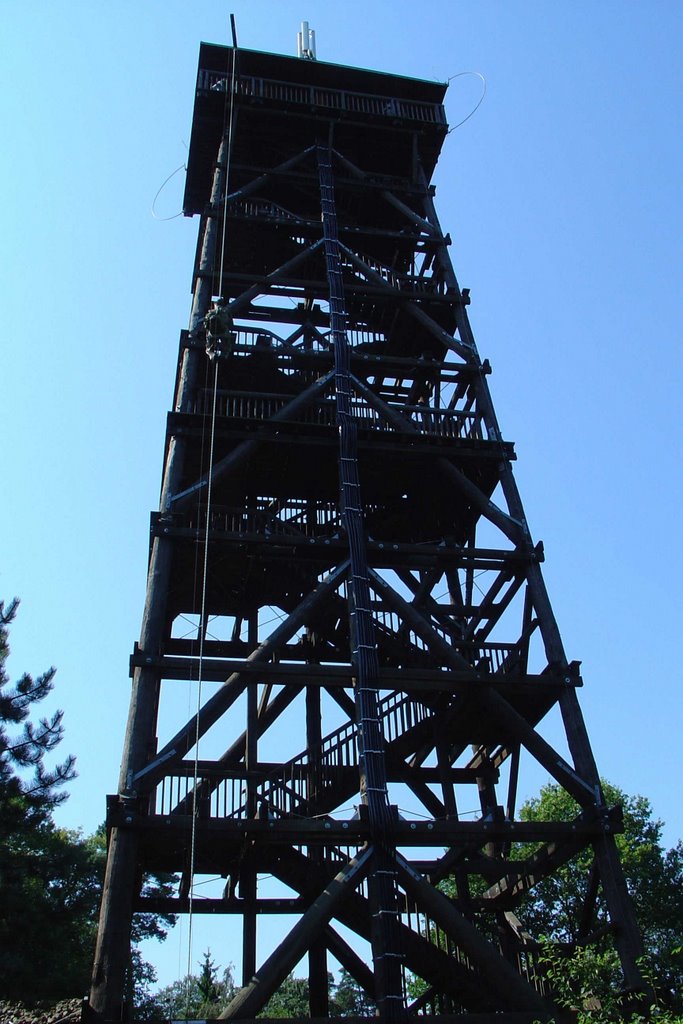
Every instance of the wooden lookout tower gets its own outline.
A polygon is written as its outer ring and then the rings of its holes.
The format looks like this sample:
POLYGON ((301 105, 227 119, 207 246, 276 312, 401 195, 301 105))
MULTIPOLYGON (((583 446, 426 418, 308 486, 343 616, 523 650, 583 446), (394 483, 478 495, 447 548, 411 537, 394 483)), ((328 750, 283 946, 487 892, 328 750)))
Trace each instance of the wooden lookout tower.
POLYGON ((614 843, 620 813, 605 806, 577 697, 578 664, 567 660, 541 574, 542 549, 530 536, 512 471, 513 447, 499 429, 488 387, 489 364, 480 359, 433 199, 431 180, 447 131, 443 84, 232 47, 201 44, 183 212, 200 218, 189 329, 181 332, 175 393, 168 418, 160 509, 152 515, 148 584, 141 634, 131 658, 132 692, 118 793, 108 798, 108 862, 89 1010, 93 1020, 122 1019, 132 914, 145 910, 228 915, 240 922, 241 948, 215 949, 222 960, 241 960, 242 988, 223 1016, 251 1021, 294 968, 309 976, 311 1018, 329 1018, 328 970, 342 964, 381 1016, 393 1021, 415 1016, 532 1021, 550 1017, 553 1001, 522 913, 528 890, 586 849, 593 851, 587 895, 577 927, 582 942, 612 930, 628 987, 638 988, 639 940, 614 843), (523 822, 516 814, 521 775, 534 762, 578 802, 574 821, 523 822), (140 880, 147 871, 174 871, 180 880, 169 898, 144 897, 140 880), (544 718, 556 709, 567 739, 559 751, 543 737, 544 718))

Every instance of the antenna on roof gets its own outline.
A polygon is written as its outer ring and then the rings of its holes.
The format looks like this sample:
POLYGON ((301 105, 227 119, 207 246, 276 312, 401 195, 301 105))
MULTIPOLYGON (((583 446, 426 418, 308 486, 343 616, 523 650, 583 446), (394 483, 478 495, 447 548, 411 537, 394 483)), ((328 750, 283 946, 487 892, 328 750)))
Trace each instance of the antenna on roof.
POLYGON ((306 21, 302 21, 300 30, 297 34, 297 43, 298 57, 310 60, 316 60, 316 50, 315 31, 309 28, 309 23, 306 21))

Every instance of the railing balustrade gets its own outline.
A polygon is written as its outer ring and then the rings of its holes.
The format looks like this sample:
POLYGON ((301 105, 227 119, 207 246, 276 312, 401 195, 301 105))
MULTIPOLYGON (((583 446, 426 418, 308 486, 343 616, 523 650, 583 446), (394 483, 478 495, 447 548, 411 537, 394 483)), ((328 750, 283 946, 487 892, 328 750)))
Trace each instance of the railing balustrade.
MULTIPOLYGON (((340 513, 335 503, 318 503, 311 507, 307 502, 293 499, 285 505, 276 507, 213 506, 211 510, 209 529, 221 533, 294 536, 310 539, 328 535, 339 529, 340 513)), ((187 528, 204 530, 206 526, 206 508, 202 507, 188 516, 187 528)))
MULTIPOLYGON (((434 294, 446 294, 446 282, 437 276, 413 275, 398 271, 380 262, 369 255, 355 251, 356 256, 372 271, 379 276, 391 287, 399 291, 418 292, 428 292, 434 294)), ((342 253, 342 263, 347 270, 351 270, 358 278, 363 279, 363 272, 353 261, 347 253, 342 253)))
MULTIPOLYGON (((445 110, 441 104, 368 94, 344 90, 284 82, 255 76, 240 75, 235 78, 234 91, 236 95, 256 100, 323 108, 352 114, 412 121, 441 126, 446 126, 445 110)), ((197 90, 204 93, 229 91, 232 79, 221 72, 201 69, 198 77, 197 90)))
MULTIPOLYGON (((401 411, 408 423, 422 435, 454 439, 478 440, 482 438, 482 421, 479 413, 454 409, 439 408, 420 403, 396 405, 391 407, 401 411)), ((227 390, 221 389, 216 394, 216 413, 218 417, 235 420, 268 421, 283 410, 292 399, 290 395, 227 390)), ((336 404, 331 396, 301 409, 287 422, 323 427, 336 427, 336 404)), ((351 402, 353 415, 359 427, 387 433, 396 433, 395 428, 380 416, 378 412, 360 399, 351 402)), ((213 407, 213 393, 209 390, 201 390, 198 395, 191 411, 198 415, 210 415, 213 407)))
MULTIPOLYGON (((327 793, 335 793, 348 770, 358 766, 356 723, 349 721, 324 738, 317 752, 303 751, 267 778, 249 783, 254 805, 279 818, 308 816, 310 812, 319 813, 314 805, 327 793)), ((246 770, 243 776, 237 772, 224 779, 198 777, 199 815, 212 818, 245 819, 248 815, 246 770)), ((383 727, 385 742, 391 743, 433 716, 433 712, 425 705, 404 693, 391 692, 378 702, 378 711, 383 727)), ((480 644, 454 645, 477 668, 495 674, 514 670, 520 662, 522 654, 520 645, 488 642, 480 644)), ((183 804, 190 814, 194 783, 193 766, 188 762, 184 772, 164 777, 157 787, 154 813, 167 816, 183 804)), ((411 640, 418 646, 425 646, 422 640, 411 633, 411 640)))

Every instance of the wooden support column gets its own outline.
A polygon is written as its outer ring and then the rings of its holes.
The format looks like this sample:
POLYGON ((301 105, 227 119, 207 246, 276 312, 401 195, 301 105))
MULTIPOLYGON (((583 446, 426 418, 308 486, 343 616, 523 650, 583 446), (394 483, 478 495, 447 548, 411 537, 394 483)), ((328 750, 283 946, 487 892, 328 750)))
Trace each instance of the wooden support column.
MULTIPOLYGON (((257 888, 257 875, 250 861, 251 844, 243 852, 240 867, 240 886, 239 895, 246 903, 243 920, 242 965, 242 984, 247 986, 256 969, 257 918, 256 910, 257 888)), ((258 762, 258 681, 254 677, 247 685, 247 720, 245 754, 245 768, 248 774, 256 769, 258 762)), ((252 820, 257 814, 256 794, 253 780, 248 777, 247 788, 247 817, 252 820)), ((256 616, 252 614, 249 618, 249 643, 254 648, 258 642, 258 625, 256 616)))
MULTIPOLYGON (((646 991, 647 987, 637 963, 642 953, 642 943, 613 836, 607 834, 595 843, 596 856, 611 918, 616 925, 615 939, 627 984, 635 990, 646 991)), ((559 702, 568 744, 576 771, 595 791, 595 801, 598 806, 603 802, 598 775, 587 732, 574 687, 568 685, 561 693, 559 702)), ((535 560, 530 562, 527 572, 528 587, 543 639, 549 664, 566 669, 567 659, 540 567, 535 560)), ((509 460, 503 459, 501 465, 501 484, 511 514, 520 524, 527 548, 531 550, 532 542, 521 499, 509 460)), ((423 199, 425 217, 436 231, 440 240, 439 256, 448 284, 460 295, 460 288, 455 275, 424 173, 420 176, 426 188, 423 199)), ((478 400, 490 435, 502 438, 486 378, 482 372, 477 382, 478 400)), ((474 338, 464 303, 455 306, 458 334, 471 352, 473 361, 481 365, 474 338)), ((558 779, 581 803, 580 792, 558 779)))
MULTIPOLYGON (((90 1010, 102 1019, 117 1020, 122 1016, 126 972, 129 962, 132 907, 138 873, 138 840, 135 830, 113 829, 110 836, 90 995, 90 1010)), ((133 776, 146 765, 152 752, 155 737, 160 683, 158 672, 147 667, 135 670, 118 790, 124 799, 135 799, 133 776)), ((167 604, 173 557, 173 542, 163 537, 156 537, 153 544, 148 574, 146 598, 139 646, 142 651, 157 655, 167 631, 167 604)), ((172 438, 168 448, 162 487, 161 511, 167 511, 170 496, 177 487, 183 471, 184 440, 172 438)), ((181 410, 188 406, 196 387, 199 354, 189 346, 184 351, 175 406, 181 410)), ((210 287, 200 274, 196 278, 189 330, 194 331, 208 310, 211 299, 210 287)), ((205 221, 199 269, 207 271, 213 264, 217 241, 218 225, 216 218, 210 217, 205 221)), ((228 140, 222 139, 213 178, 212 202, 218 202, 225 179, 228 140)))
POLYGON ((327 948, 323 942, 312 944, 308 952, 309 1007, 311 1017, 323 1018, 328 1016, 329 1010, 329 994, 328 979, 327 948))
MULTIPOLYGON (((308 754, 308 783, 306 796, 309 806, 314 807, 318 798, 318 791, 320 779, 320 751, 322 738, 321 725, 321 697, 320 688, 308 686, 306 690, 306 734, 308 754)), ((309 1009, 311 1017, 327 1017, 329 1008, 327 953, 326 946, 321 941, 310 946, 308 953, 309 1009)), ((308 855, 315 863, 322 864, 324 851, 318 846, 308 846, 308 855)))
POLYGON ((242 986, 248 985, 256 971, 257 916, 255 909, 255 904, 257 896, 257 881, 255 872, 248 862, 243 861, 240 870, 240 876, 239 897, 247 903, 243 918, 242 949, 242 986))

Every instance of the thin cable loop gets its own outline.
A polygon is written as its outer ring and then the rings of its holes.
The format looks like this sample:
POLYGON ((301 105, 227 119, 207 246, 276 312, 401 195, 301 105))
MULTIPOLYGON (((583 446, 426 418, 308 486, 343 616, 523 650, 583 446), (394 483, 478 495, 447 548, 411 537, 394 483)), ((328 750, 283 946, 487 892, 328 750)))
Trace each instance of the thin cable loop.
POLYGON ((481 95, 477 103, 467 116, 455 125, 450 128, 446 135, 450 134, 465 123, 477 112, 485 97, 487 89, 487 83, 483 74, 477 71, 464 71, 451 76, 447 81, 449 83, 457 78, 469 75, 477 77, 481 80, 483 87, 481 95))
POLYGON ((155 211, 156 202, 162 191, 170 180, 181 170, 187 170, 186 164, 182 163, 179 167, 174 170, 164 181, 157 191, 152 202, 150 210, 152 217, 156 220, 162 222, 169 221, 177 218, 183 215, 183 210, 182 210, 175 214, 167 217, 159 217, 155 211))

